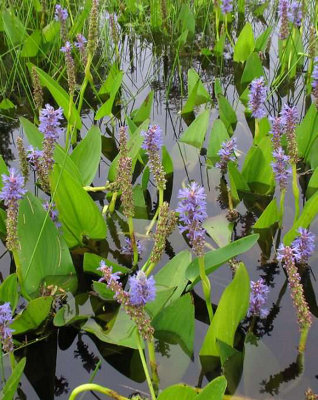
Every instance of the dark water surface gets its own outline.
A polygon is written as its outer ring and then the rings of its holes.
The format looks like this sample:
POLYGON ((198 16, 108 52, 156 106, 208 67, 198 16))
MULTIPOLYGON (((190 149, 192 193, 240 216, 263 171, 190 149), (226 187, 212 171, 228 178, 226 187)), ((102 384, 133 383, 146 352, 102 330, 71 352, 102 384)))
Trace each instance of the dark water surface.
MULTIPOLYGON (((318 392, 318 351, 317 346, 318 326, 317 322, 318 310, 314 296, 310 300, 311 310, 314 314, 306 348, 303 372, 296 363, 297 349, 300 334, 282 266, 270 263, 273 252, 266 262, 260 248, 256 245, 251 251, 239 257, 247 266, 251 280, 257 280, 261 275, 271 287, 268 303, 271 312, 265 323, 257 325, 257 331, 261 338, 256 345, 248 344, 246 348, 243 374, 236 394, 255 399, 281 399, 296 400, 303 399, 305 390, 309 387, 318 392)), ((27 354, 27 366, 20 390, 19 399, 38 400, 67 399, 73 388, 80 384, 88 382, 99 360, 103 361, 93 381, 111 388, 126 396, 135 392, 148 393, 143 375, 135 361, 138 353, 99 342, 85 333, 80 333, 72 328, 63 328, 58 331, 54 328, 50 336, 26 347, 18 354, 27 354)), ((124 97, 128 100, 130 92, 135 95, 135 101, 129 103, 127 113, 139 106, 152 87, 156 91, 152 114, 152 122, 160 125, 164 133, 164 142, 174 163, 173 185, 171 192, 171 206, 175 208, 177 195, 183 181, 195 180, 204 185, 208 195, 208 213, 210 217, 227 213, 220 206, 219 197, 220 173, 215 168, 207 169, 205 156, 193 147, 177 142, 177 138, 187 126, 179 114, 188 91, 180 92, 180 83, 177 75, 173 76, 171 90, 167 98, 165 91, 167 78, 164 72, 171 67, 172 59, 165 60, 164 50, 161 57, 153 57, 152 45, 137 40, 134 44, 133 60, 126 40, 123 53, 122 68, 126 73, 124 80, 124 97)), ((198 310, 195 336, 194 359, 190 359, 179 346, 161 342, 156 343, 161 388, 179 382, 198 385, 201 368, 198 354, 208 326, 198 310)), ((253 139, 244 114, 244 109, 238 98, 233 84, 234 72, 231 66, 226 64, 222 81, 228 99, 236 111, 238 119, 235 135, 243 159, 253 139)), ((11 166, 16 164, 12 160, 15 149, 14 142, 21 129, 16 121, 11 121, 2 116, 0 120, 1 131, 0 144, 4 157, 11 166)), ((212 92, 212 86, 217 68, 212 61, 204 71, 198 60, 191 60, 184 56, 181 69, 185 83, 187 67, 193 64, 207 88, 212 92)), ((217 304, 221 294, 232 278, 232 272, 227 264, 211 275, 212 295, 213 303, 217 304)), ((175 254, 188 246, 176 230, 169 240, 170 245, 158 268, 163 265, 175 254)), ((235 232, 236 237, 243 235, 252 217, 241 202, 237 209, 245 219, 238 223, 235 232)), ((291 227, 293 219, 293 199, 289 187, 286 204, 284 233, 291 227)), ((110 162, 105 156, 100 165, 99 175, 94 182, 97 186, 104 184, 110 162)), ((318 283, 314 278, 318 256, 317 251, 311 259, 313 274, 309 274, 314 293, 318 293, 318 283)), ((4 278, 10 271, 10 258, 7 252, 0 260, 1 271, 4 278)), ((148 221, 139 219, 136 223, 136 232, 144 233, 148 221)), ((93 113, 87 112, 84 116, 84 125, 89 128, 94 121, 93 113)), ((144 261, 151 250, 151 242, 145 241, 146 252, 142 255, 144 261)), ((311 225, 311 231, 318 234, 318 221, 311 225)), ((103 124, 100 129, 105 136, 110 125, 103 124)), ((86 392, 85 399, 95 399, 100 397, 86 392)), ((154 206, 156 201, 155 189, 150 194, 154 206)), ((301 97, 298 103, 300 112, 304 106, 304 101, 301 97)), ((218 117, 215 108, 211 114, 211 121, 218 117)), ((196 288, 196 294, 202 297, 201 289, 199 284, 196 288)), ((277 105, 273 99, 271 112, 275 112, 277 105)), ((197 309, 200 309, 200 300, 195 297, 197 309)), ((275 47, 270 54, 275 61, 275 47)), ((116 248, 109 237, 110 248, 116 248)), ((118 233, 123 243, 123 235, 119 229, 118 233)), ((26 114, 23 106, 19 113, 26 114)), ((205 377, 201 384, 208 383, 205 377)), ((28 341, 35 339, 28 336, 28 341)), ((32 183, 29 188, 33 190, 32 183)))

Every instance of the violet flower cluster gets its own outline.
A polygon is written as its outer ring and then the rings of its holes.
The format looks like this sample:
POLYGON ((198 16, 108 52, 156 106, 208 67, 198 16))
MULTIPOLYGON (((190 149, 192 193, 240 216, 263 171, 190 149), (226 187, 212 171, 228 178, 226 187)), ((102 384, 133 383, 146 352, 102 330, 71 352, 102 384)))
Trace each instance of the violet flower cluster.
POLYGON ((236 138, 232 138, 231 140, 226 141, 222 143, 221 148, 217 153, 220 157, 220 161, 215 164, 216 167, 220 169, 222 173, 226 173, 229 161, 235 161, 236 159, 235 152, 237 149, 237 144, 236 138))
POLYGON ((302 18, 302 3, 298 1, 292 1, 292 3, 290 5, 288 12, 288 17, 289 21, 295 25, 295 26, 299 27, 301 26, 302 18))
POLYGON ((140 272, 134 277, 130 277, 130 292, 125 291, 119 281, 120 277, 120 273, 118 272, 112 273, 112 267, 106 266, 105 262, 102 260, 98 269, 102 272, 103 276, 102 280, 106 281, 107 287, 112 291, 117 302, 123 305, 125 311, 135 323, 140 334, 146 340, 152 340, 154 331, 153 327, 151 326, 151 322, 144 309, 144 305, 148 302, 154 300, 155 296, 155 283, 153 278, 148 279, 143 275, 145 274, 140 272))
POLYGON ((289 1, 287 0, 279 0, 278 10, 278 14, 281 21, 279 36, 280 39, 283 40, 287 39, 287 38, 289 34, 288 17, 289 11, 289 1))
POLYGON ((304 293, 303 287, 301 283, 301 279, 296 266, 296 261, 299 260, 300 254, 300 250, 298 246, 292 244, 292 246, 285 246, 281 244, 277 252, 277 259, 282 262, 284 262, 284 266, 287 274, 292 299, 294 307, 296 311, 298 324, 301 330, 307 329, 311 326, 312 322, 312 317, 307 303, 305 298, 304 293))
POLYGON ((248 106, 251 112, 253 117, 259 119, 264 118, 266 115, 265 103, 267 94, 267 89, 265 83, 264 77, 260 77, 253 80, 250 85, 249 99, 248 106))
POLYGON ((13 343, 12 334, 14 330, 13 330, 9 327, 12 322, 12 313, 10 303, 9 304, 8 302, 1 305, 0 306, 0 341, 2 348, 4 352, 9 352, 13 351, 13 343))
POLYGON ((271 136, 272 134, 272 139, 273 147, 274 151, 278 151, 281 145, 281 137, 284 132, 284 128, 281 119, 279 116, 274 118, 270 117, 270 119, 272 123, 272 128, 270 132, 271 136))
POLYGON ((285 104, 280 114, 281 118, 281 122, 287 139, 287 148, 291 163, 297 163, 298 159, 298 152, 296 138, 296 126, 298 122, 298 113, 296 107, 289 106, 288 104, 285 104))
POLYGON ((75 89, 76 82, 75 71, 75 66, 74 61, 72 55, 72 44, 68 41, 66 41, 64 46, 61 48, 61 52, 63 52, 65 56, 66 66, 68 81, 69 92, 71 96, 73 96, 75 89))
POLYGON ((27 191, 24 187, 24 178, 13 168, 9 168, 9 175, 2 174, 3 187, 0 193, 0 199, 4 201, 4 203, 7 208, 7 218, 6 222, 7 236, 7 248, 12 251, 18 248, 18 243, 17 233, 18 211, 18 205, 19 201, 24 195, 27 191))
POLYGON ((221 7, 222 13, 225 14, 232 12, 233 8, 233 0, 222 0, 221 7))
POLYGON ((272 162, 271 163, 276 180, 278 182, 281 191, 285 189, 287 189, 286 188, 288 184, 288 180, 292 173, 292 170, 289 164, 289 160, 291 158, 285 154, 283 149, 280 146, 278 149, 273 151, 273 155, 274 161, 272 162))
POLYGON ((302 264, 307 264, 314 251, 315 247, 315 235, 308 230, 304 228, 300 227, 297 231, 300 235, 293 241, 291 246, 294 250, 294 256, 297 263, 302 264))
MULTIPOLYGON (((125 240, 125 244, 122 246, 121 251, 122 254, 133 256, 133 248, 132 243, 130 238, 126 237, 125 240)), ((144 249, 143 246, 142 242, 140 240, 136 240, 136 245, 139 257, 141 255, 144 249)))
POLYGON ((80 33, 76 35, 77 41, 74 42, 75 46, 78 48, 81 58, 83 65, 86 66, 87 62, 87 56, 86 47, 87 39, 80 33))
POLYGON ((166 186, 166 182, 165 175, 161 162, 160 157, 160 151, 162 147, 163 143, 162 138, 162 132, 161 128, 157 125, 150 125, 147 131, 140 132, 144 139, 142 147, 147 152, 149 159, 150 169, 154 177, 156 183, 157 189, 164 190, 166 186))
POLYGON ((193 182, 185 188, 180 190, 178 195, 179 201, 176 211, 179 212, 179 219, 183 225, 178 225, 181 233, 188 231, 187 236, 194 251, 197 256, 203 256, 205 240, 205 230, 202 226, 203 221, 207 218, 206 205, 206 194, 204 188, 199 185, 195 182, 193 182))
POLYGON ((56 206, 54 202, 50 204, 49 202, 45 202, 43 205, 43 208, 47 211, 49 211, 49 214, 50 218, 56 227, 57 229, 61 228, 61 224, 58 219, 58 210, 55 208, 56 206))
POLYGON ((312 92, 315 99, 316 106, 318 109, 318 57, 315 57, 314 62, 314 66, 312 74, 312 92))
POLYGON ((61 28, 61 37, 64 43, 65 42, 67 41, 67 32, 66 23, 68 16, 68 14, 67 9, 63 9, 61 5, 59 4, 57 4, 55 8, 55 20, 60 22, 61 28))
POLYGON ((250 285, 251 289, 250 298, 250 304, 248 312, 248 317, 253 316, 258 316, 261 318, 265 318, 268 314, 268 310, 264 306, 267 300, 268 295, 269 291, 269 287, 267 286, 262 278, 261 278, 255 282, 251 281, 250 285))

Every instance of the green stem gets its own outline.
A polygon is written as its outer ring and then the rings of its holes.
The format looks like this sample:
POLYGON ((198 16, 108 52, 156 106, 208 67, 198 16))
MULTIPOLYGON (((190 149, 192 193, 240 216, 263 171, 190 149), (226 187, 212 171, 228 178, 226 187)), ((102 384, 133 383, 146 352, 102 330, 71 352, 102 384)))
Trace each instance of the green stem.
POLYGON ((280 200, 279 219, 279 228, 282 228, 283 223, 284 209, 284 205, 285 199, 286 189, 284 189, 281 191, 280 200))
POLYGON ((112 194, 112 198, 108 208, 109 212, 110 213, 112 214, 114 212, 116 201, 118 194, 118 192, 115 192, 112 194))
POLYGON ((295 211, 294 222, 298 219, 300 210, 299 205, 300 198, 300 194, 297 179, 297 172, 296 165, 294 162, 292 165, 292 185, 294 198, 295 204, 295 211))
POLYGON ((95 187, 89 186, 85 186, 82 188, 86 191, 91 192, 103 191, 109 189, 109 186, 107 185, 103 186, 95 187))
POLYGON ((119 400, 127 400, 129 399, 125 397, 120 395, 116 392, 112 390, 97 384, 89 383, 88 384, 84 384, 77 387, 73 390, 69 398, 69 400, 74 400, 77 396, 79 394, 86 391, 94 391, 105 394, 106 395, 114 399, 119 400))
POLYGON ((133 218, 129 216, 128 221, 129 233, 132 247, 133 251, 133 264, 135 267, 138 263, 138 259, 139 257, 138 255, 138 251, 135 237, 134 230, 133 218))
POLYGON ((308 327, 301 329, 301 334, 299 342, 298 350, 300 354, 304 353, 306 346, 307 340, 309 329, 309 327, 308 327))
POLYGON ((232 200, 230 187, 228 185, 226 186, 227 190, 228 199, 229 209, 231 211, 233 211, 234 207, 233 206, 233 202, 232 200))
POLYGON ((146 276, 149 276, 152 271, 154 268, 156 264, 152 262, 151 264, 150 262, 150 264, 145 272, 146 276))
POLYGON ((202 282, 202 286, 205 299, 210 322, 211 324, 213 317, 213 309, 212 307, 210 297, 211 299, 211 288, 209 279, 206 274, 205 269, 205 267, 204 256, 199 256, 201 257, 198 257, 199 266, 200 276, 202 282))
POLYGON ((159 215, 160 209, 163 202, 163 197, 164 193, 163 189, 159 189, 159 204, 156 211, 154 216, 152 220, 147 229, 146 234, 148 236, 156 221, 159 215))
POLYGON ((151 398, 152 400, 156 400, 156 396, 154 390, 150 376, 148 368, 144 354, 142 347, 141 340, 139 333, 137 333, 137 344, 140 357, 144 371, 149 389, 150 390, 151 398))
POLYGON ((5 382, 4 366, 3 359, 3 352, 1 342, 0 345, 0 360, 1 376, 1 382, 5 382))
POLYGON ((152 380, 155 393, 158 393, 159 385, 159 378, 157 366, 155 351, 154 338, 152 338, 152 340, 147 342, 148 351, 150 367, 152 375, 152 380))
POLYGON ((253 137, 257 138, 258 137, 260 132, 259 131, 259 120, 257 117, 255 120, 255 136, 253 137))

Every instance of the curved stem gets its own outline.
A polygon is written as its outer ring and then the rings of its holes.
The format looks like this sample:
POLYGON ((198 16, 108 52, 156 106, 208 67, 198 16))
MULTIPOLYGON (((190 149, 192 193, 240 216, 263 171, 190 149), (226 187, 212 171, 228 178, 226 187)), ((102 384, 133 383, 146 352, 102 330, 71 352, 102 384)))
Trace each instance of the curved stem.
POLYGON ((110 214, 111 212, 111 215, 114 211, 117 198, 118 194, 118 192, 114 192, 112 196, 112 198, 108 208, 110 214))
POLYGON ((297 179, 297 172, 296 165, 294 162, 292 165, 292 185, 295 203, 295 211, 294 222, 298 219, 300 210, 299 208, 300 194, 297 179))
POLYGON ((210 297, 211 299, 211 288, 209 279, 206 274, 205 269, 205 265, 204 258, 205 257, 202 256, 198 257, 200 276, 202 282, 202 286, 206 304, 207 309, 209 317, 211 324, 213 317, 213 309, 212 307, 210 297))
POLYGON ((89 384, 84 384, 77 387, 73 390, 69 398, 69 400, 74 400, 77 396, 79 394, 86 391, 94 391, 105 394, 106 395, 114 399, 119 400, 127 400, 129 399, 125 397, 120 395, 116 392, 103 386, 91 383, 87 383, 89 384))
POLYGON ((163 189, 159 189, 159 204, 154 216, 150 224, 147 229, 146 234, 148 236, 156 221, 159 215, 160 209, 163 202, 163 197, 164 193, 163 189))
POLYGON ((152 383, 148 369, 148 368, 144 354, 141 343, 141 340, 139 332, 137 332, 137 344, 140 357, 145 374, 148 386, 150 391, 151 397, 152 400, 156 400, 156 397, 152 383))

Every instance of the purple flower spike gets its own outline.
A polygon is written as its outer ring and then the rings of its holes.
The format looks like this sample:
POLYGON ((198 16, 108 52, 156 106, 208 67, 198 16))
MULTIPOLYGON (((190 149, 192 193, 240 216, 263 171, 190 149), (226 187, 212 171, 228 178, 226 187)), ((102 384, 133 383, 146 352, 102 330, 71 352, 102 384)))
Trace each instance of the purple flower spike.
POLYGON ((291 168, 289 164, 289 156, 286 155, 281 147, 277 148, 279 149, 273 151, 274 162, 271 162, 272 167, 275 174, 275 177, 280 187, 280 190, 286 189, 288 183, 288 179, 290 176, 292 172, 291 168))
POLYGON ((227 166, 229 161, 235 161, 236 159, 235 152, 237 148, 236 142, 237 144, 236 138, 232 138, 231 140, 223 142, 220 149, 217 154, 220 156, 220 161, 215 164, 216 167, 220 169, 223 173, 227 171, 227 166))
POLYGON ((77 37, 77 42, 74 43, 77 48, 81 50, 81 49, 84 50, 85 48, 85 44, 87 43, 87 39, 81 34, 77 34, 76 39, 77 37))
POLYGON ((55 10, 55 20, 58 21, 65 21, 68 17, 68 13, 67 9, 63 9, 61 5, 57 4, 55 10))
POLYGON ((278 14, 281 20, 280 30, 279 35, 280 40, 285 40, 288 36, 289 35, 288 16, 289 4, 288 0, 280 0, 279 3, 278 10, 278 14))
POLYGON ((12 206, 17 209, 17 201, 22 198, 27 191, 24 187, 24 178, 13 168, 9 168, 9 176, 2 173, 2 179, 4 184, 1 192, 0 193, 0 199, 4 201, 4 203, 7 207, 12 206))
POLYGON ((288 17, 289 21, 295 25, 295 26, 299 27, 301 26, 302 18, 302 5, 301 3, 297 1, 293 1, 290 6, 288 13, 288 17))
MULTIPOLYGON (((131 241, 131 239, 127 237, 125 239, 125 244, 126 245, 122 246, 121 252, 126 255, 133 255, 133 249, 131 241)), ((143 250, 143 246, 141 241, 137 239, 136 244, 139 257, 142 254, 143 250)))
POLYGON ((291 246, 294 248, 297 248, 297 256, 296 261, 302 264, 307 264, 309 259, 313 253, 314 251, 315 246, 314 242, 315 240, 315 235, 308 230, 304 228, 300 227, 299 229, 298 227, 298 232, 300 235, 293 241, 291 246))
POLYGON ((281 121, 284 127, 285 131, 294 131, 298 122, 298 115, 297 108, 295 107, 290 106, 287 104, 285 104, 281 112, 281 121))
POLYGON ((261 318, 265 318, 268 314, 268 310, 264 308, 263 307, 267 300, 268 295, 269 291, 269 287, 267 286, 262 278, 259 279, 259 280, 255 282, 251 281, 251 285, 250 304, 248 312, 248 317, 253 316, 258 316, 261 318))
POLYGON ((162 132, 161 128, 157 125, 150 125, 148 130, 147 131, 147 132, 144 131, 140 133, 144 137, 144 141, 142 145, 142 148, 148 152, 159 152, 161 149, 163 144, 162 137, 162 132))
POLYGON ((56 110, 48 104, 40 111, 39 121, 40 120, 39 130, 44 134, 45 138, 51 139, 57 141, 59 137, 63 132, 63 128, 60 127, 60 122, 63 118, 63 111, 61 107, 56 110))
POLYGON ((35 170, 36 171, 40 170, 39 169, 40 164, 40 160, 43 156, 43 151, 36 149, 35 150, 33 146, 29 146, 27 149, 27 158, 30 163, 35 170))
POLYGON ((194 251, 197 256, 202 256, 205 242, 205 230, 202 226, 203 221, 207 218, 206 205, 206 194, 204 188, 199 185, 195 182, 193 182, 184 189, 179 190, 178 198, 180 199, 176 211, 179 212, 179 219, 184 225, 178 225, 181 233, 188 231, 187 236, 194 251))
POLYGON ((318 107, 318 57, 315 57, 314 62, 314 66, 312 74, 312 92, 314 97, 315 97, 317 109, 318 107))
POLYGON ((260 78, 255 79, 251 82, 250 87, 249 99, 248 106, 251 112, 253 117, 259 119, 264 118, 266 115, 266 110, 264 104, 266 100, 267 93, 267 89, 265 86, 265 82, 264 77, 260 77, 260 78))
POLYGON ((142 271, 139 271, 136 275, 129 278, 130 292, 129 290, 131 304, 137 306, 143 306, 148 303, 155 299, 156 293, 155 281, 153 277, 147 278, 146 274, 142 271))
POLYGON ((233 3, 232 5, 233 1, 231 0, 222 0, 221 9, 223 14, 226 14, 232 12, 233 8, 233 3))
POLYGON ((277 151, 281 145, 281 137, 284 131, 284 128, 280 117, 277 117, 273 118, 271 117, 269 118, 272 123, 272 128, 270 132, 270 133, 272 136, 272 141, 274 150, 277 151))
POLYGON ((68 40, 65 44, 65 46, 61 47, 60 51, 64 53, 68 53, 71 52, 72 48, 72 45, 68 40))
POLYGON ((13 346, 12 333, 14 330, 10 329, 9 326, 12 322, 12 315, 10 303, 5 303, 2 305, 0 305, 0 340, 2 347, 5 352, 9 352, 13 350, 13 346))

